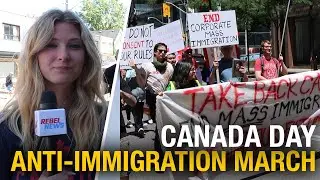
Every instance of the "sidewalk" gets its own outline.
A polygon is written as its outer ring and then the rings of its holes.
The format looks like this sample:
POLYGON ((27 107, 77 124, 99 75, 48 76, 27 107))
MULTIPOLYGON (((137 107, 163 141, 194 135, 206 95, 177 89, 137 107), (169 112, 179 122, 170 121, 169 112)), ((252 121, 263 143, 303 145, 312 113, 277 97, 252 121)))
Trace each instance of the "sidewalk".
POLYGON ((12 97, 13 94, 11 94, 7 91, 3 89, 0 89, 0 112, 6 104, 12 97))

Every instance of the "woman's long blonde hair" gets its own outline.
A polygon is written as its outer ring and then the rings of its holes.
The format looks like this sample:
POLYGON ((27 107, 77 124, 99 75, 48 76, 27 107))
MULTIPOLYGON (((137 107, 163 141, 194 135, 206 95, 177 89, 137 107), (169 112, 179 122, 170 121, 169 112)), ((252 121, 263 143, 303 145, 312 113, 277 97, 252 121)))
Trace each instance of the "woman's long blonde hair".
MULTIPOLYGON (((100 55, 88 28, 84 24, 73 12, 57 10, 49 10, 40 17, 31 27, 28 32, 27 38, 20 59, 18 77, 14 95, 15 98, 3 110, 4 115, 1 119, 0 122, 7 120, 8 126, 11 131, 21 139, 24 150, 32 150, 36 149, 39 143, 39 139, 34 134, 34 111, 38 110, 42 92, 45 91, 44 79, 40 71, 37 57, 39 52, 50 42, 54 34, 54 26, 56 22, 66 22, 73 23, 80 31, 82 41, 85 47, 86 57, 82 72, 78 79, 75 82, 74 98, 67 115, 68 123, 72 131, 76 150, 87 150, 98 149, 102 138, 103 123, 106 113, 106 102, 103 96, 102 76, 100 55)), ((41 141, 41 147, 48 148, 48 139, 41 141)))

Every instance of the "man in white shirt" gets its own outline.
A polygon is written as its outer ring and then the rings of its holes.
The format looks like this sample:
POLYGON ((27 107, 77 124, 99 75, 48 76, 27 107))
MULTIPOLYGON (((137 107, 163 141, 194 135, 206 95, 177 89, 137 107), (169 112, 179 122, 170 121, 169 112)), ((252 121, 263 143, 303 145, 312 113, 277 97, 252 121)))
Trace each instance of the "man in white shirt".
MULTIPOLYGON (((173 74, 174 69, 172 65, 166 61, 165 56, 167 52, 167 45, 163 43, 159 43, 154 46, 154 55, 153 62, 143 64, 141 68, 138 68, 134 62, 130 60, 130 66, 136 71, 136 75, 137 81, 140 87, 146 89, 146 102, 149 106, 151 119, 156 122, 156 96, 161 94, 165 91, 168 84, 173 74)), ((155 150, 161 152, 160 140, 159 139, 158 131, 156 128, 155 146, 155 150)))
POLYGON ((157 43, 154 48, 154 57, 153 62, 143 64, 139 69, 133 61, 130 62, 130 66, 136 71, 136 75, 137 81, 140 87, 146 89, 146 100, 151 112, 150 113, 152 120, 156 121, 155 114, 155 110, 156 96, 164 92, 173 74, 174 69, 172 65, 166 61, 165 56, 167 52, 167 45, 163 43, 157 43))

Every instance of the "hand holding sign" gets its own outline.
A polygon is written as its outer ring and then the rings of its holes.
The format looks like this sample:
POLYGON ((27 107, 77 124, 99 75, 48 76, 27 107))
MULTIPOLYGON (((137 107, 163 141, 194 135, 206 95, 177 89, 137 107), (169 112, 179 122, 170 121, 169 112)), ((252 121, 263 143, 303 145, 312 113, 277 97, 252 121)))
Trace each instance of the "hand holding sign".
POLYGON ((219 61, 218 60, 214 60, 213 63, 213 68, 215 69, 219 68, 219 61))
POLYGON ((245 67, 243 66, 242 65, 239 69, 239 71, 241 74, 245 74, 247 71, 245 67))
POLYGON ((283 61, 283 57, 280 53, 279 59, 278 59, 281 64, 283 61))
POLYGON ((130 67, 134 69, 136 68, 136 65, 135 60, 129 60, 129 62, 128 62, 130 67))

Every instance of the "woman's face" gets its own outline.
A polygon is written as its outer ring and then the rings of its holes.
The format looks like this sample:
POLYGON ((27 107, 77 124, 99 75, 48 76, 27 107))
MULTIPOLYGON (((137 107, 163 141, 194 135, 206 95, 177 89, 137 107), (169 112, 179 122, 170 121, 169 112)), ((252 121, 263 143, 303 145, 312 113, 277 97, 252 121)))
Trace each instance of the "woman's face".
POLYGON ((191 80, 195 79, 195 68, 193 65, 189 72, 188 80, 191 80))
POLYGON ((82 42, 79 31, 76 26, 70 23, 60 22, 55 24, 54 30, 54 34, 53 38, 49 44, 45 48, 39 52, 38 58, 40 70, 43 76, 47 82, 56 85, 69 85, 73 83, 80 75, 85 61, 85 48, 82 42))

